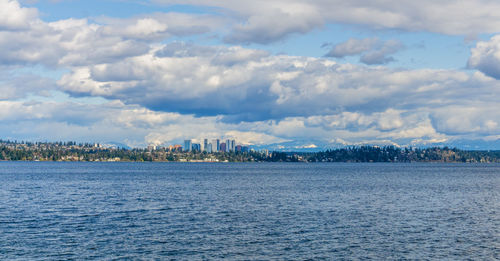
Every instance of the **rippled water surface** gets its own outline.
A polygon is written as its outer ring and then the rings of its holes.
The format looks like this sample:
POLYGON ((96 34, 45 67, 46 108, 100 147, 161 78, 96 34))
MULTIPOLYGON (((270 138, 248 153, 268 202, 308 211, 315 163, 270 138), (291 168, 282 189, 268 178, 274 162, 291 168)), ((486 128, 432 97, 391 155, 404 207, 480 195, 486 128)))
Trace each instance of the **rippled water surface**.
POLYGON ((76 163, 0 162, 0 260, 77 259, 167 259, 188 260, 211 259, 311 260, 328 259, 500 259, 500 165, 420 164, 298 164, 288 163, 266 164, 112 163, 76 163))

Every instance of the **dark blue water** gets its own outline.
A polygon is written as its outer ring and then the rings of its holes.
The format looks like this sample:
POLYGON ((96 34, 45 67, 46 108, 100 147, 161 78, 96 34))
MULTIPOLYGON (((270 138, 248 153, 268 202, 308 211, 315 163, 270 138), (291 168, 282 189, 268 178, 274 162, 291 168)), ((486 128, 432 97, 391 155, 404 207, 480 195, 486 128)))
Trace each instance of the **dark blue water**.
POLYGON ((133 259, 162 259, 193 260, 208 259, 251 260, 388 259, 476 259, 483 260, 500 259, 500 165, 418 164, 214 164, 164 163, 72 163, 0 162, 0 260, 133 259))

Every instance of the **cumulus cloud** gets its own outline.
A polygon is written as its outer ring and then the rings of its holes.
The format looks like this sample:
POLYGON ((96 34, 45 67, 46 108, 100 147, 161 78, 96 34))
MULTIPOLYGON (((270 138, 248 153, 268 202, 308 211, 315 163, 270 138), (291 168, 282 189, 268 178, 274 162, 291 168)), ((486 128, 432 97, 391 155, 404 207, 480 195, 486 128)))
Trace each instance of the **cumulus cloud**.
POLYGON ((209 16, 202 15, 171 13, 159 13, 144 17, 139 17, 124 19, 100 18, 98 24, 90 22, 86 19, 70 19, 60 20, 48 23, 38 19, 36 9, 21 8, 16 1, 1 0, 0 5, 0 12, 10 12, 0 16, 0 64, 7 65, 34 65, 39 64, 51 67, 77 66, 115 62, 125 58, 146 54, 150 49, 152 44, 172 36, 183 36, 207 33, 220 24, 220 19, 209 16))
MULTIPOLYGON (((202 135, 213 133, 218 128, 260 133, 284 140, 322 138, 323 141, 340 138, 353 143, 365 140, 395 141, 405 144, 429 143, 447 140, 451 137, 469 135, 476 137, 498 133, 500 120, 491 116, 494 110, 500 109, 497 100, 500 95, 500 83, 480 72, 470 73, 453 70, 407 70, 336 63, 326 59, 288 56, 282 55, 276 56, 260 51, 240 47, 206 46, 178 43, 158 47, 145 55, 126 59, 121 62, 75 68, 71 73, 64 75, 58 83, 61 88, 76 96, 95 96, 119 100, 131 105, 138 105, 154 111, 174 112, 183 115, 193 115, 193 121, 208 120, 215 122, 202 135)), ((179 126, 164 129, 168 134, 155 134, 149 138, 169 140, 201 129, 198 125, 186 122, 186 128, 179 126)))
POLYGON ((438 1, 428 0, 416 1, 380 0, 375 1, 359 0, 348 1, 338 0, 325 1, 321 0, 265 0, 243 1, 219 1, 197 0, 184 1, 176 0, 153 0, 152 2, 169 5, 182 4, 217 7, 230 11, 239 23, 234 26, 231 33, 226 37, 227 42, 250 43, 267 43, 280 40, 295 33, 306 33, 330 23, 337 23, 357 25, 378 29, 399 29, 409 31, 424 31, 452 35, 462 35, 467 36, 485 33, 496 33, 500 27, 499 2, 486 0, 456 1, 450 0, 438 1))
POLYGON ((0 101, 0 120, 2 124, 0 130, 5 138, 22 139, 70 140, 103 142, 110 141, 129 141, 128 145, 146 145, 144 137, 153 131, 172 124, 182 124, 182 121, 192 119, 192 115, 183 116, 174 113, 156 112, 137 106, 128 106, 118 101, 109 102, 102 104, 90 104, 74 101, 57 102, 53 101, 0 101))
POLYGON ((430 115, 434 125, 438 131, 452 135, 474 133, 477 135, 495 135, 500 133, 500 116, 498 112, 499 107, 497 102, 489 102, 479 105, 471 104, 468 106, 458 106, 454 105, 441 108, 432 111, 430 115))
POLYGON ((352 38, 344 42, 334 45, 330 51, 324 56, 329 57, 342 58, 348 56, 361 55, 360 62, 370 65, 379 64, 385 64, 394 61, 394 58, 390 56, 405 47, 400 41, 396 40, 381 41, 379 38, 370 38, 358 39, 352 38))
POLYGON ((500 34, 492 37, 489 41, 481 41, 477 43, 475 47, 471 51, 471 55, 468 61, 468 67, 479 70, 485 74, 492 77, 496 79, 500 79, 500 34))
POLYGON ((100 30, 105 35, 122 37, 127 39, 144 40, 161 40, 171 36, 186 36, 206 33, 216 30, 216 28, 223 26, 225 19, 218 17, 207 15, 198 15, 178 13, 155 13, 131 18, 127 18, 123 19, 106 17, 97 19, 97 21, 104 24, 100 30))
POLYGON ((267 44, 282 39, 287 36, 294 33, 308 33, 312 28, 319 27, 323 23, 320 12, 315 8, 305 3, 299 3, 295 2, 280 6, 271 4, 268 8, 263 8, 257 13, 249 15, 247 19, 243 22, 235 25, 232 29, 232 33, 225 37, 225 41, 231 43, 256 43, 267 44))
POLYGON ((287 140, 262 132, 252 131, 238 124, 229 124, 220 122, 218 117, 195 117, 191 115, 183 115, 175 113, 152 111, 142 107, 133 105, 126 105, 118 101, 114 101, 101 104, 89 104, 76 101, 57 102, 49 101, 0 101, 0 120, 2 124, 0 130, 3 134, 3 138, 17 139, 54 140, 69 140, 103 142, 118 141, 130 146, 144 146, 149 144, 162 145, 176 143, 181 143, 183 139, 189 138, 199 142, 206 138, 236 139, 239 144, 257 145, 282 142, 287 140))
POLYGON ((138 104, 154 110, 170 111, 201 116, 210 116, 223 115, 225 121, 256 121, 270 119, 281 119, 285 117, 329 114, 343 110, 356 111, 383 111, 389 108, 417 108, 423 106, 435 107, 443 103, 455 102, 468 96, 468 88, 472 85, 479 89, 492 83, 476 74, 471 76, 464 72, 449 70, 398 70, 381 67, 372 67, 338 64, 326 59, 286 56, 274 56, 260 51, 237 47, 200 47, 189 45, 176 44, 175 48, 168 45, 152 51, 145 55, 125 59, 119 62, 76 68, 70 73, 63 76, 58 83, 61 88, 74 95, 101 96, 110 99, 118 99, 130 104, 138 104))
POLYGON ((38 22, 38 13, 36 9, 32 8, 25 8, 20 6, 19 2, 12 0, 0 0, 0 30, 11 30, 15 31, 29 28, 32 23, 38 22))
MULTIPOLYGON (((456 137, 495 137, 499 132, 500 120, 494 112, 499 110, 500 84, 498 80, 498 38, 479 43, 472 51, 469 66, 482 72, 468 72, 453 70, 410 70, 337 63, 329 59, 270 54, 264 51, 235 46, 204 46, 185 42, 161 43, 167 37, 208 33, 226 22, 212 16, 171 13, 120 19, 101 18, 97 24, 85 19, 69 19, 47 23, 38 19, 35 10, 22 8, 14 1, 0 0, 0 4, 12 11, 18 18, 0 19, 0 62, 3 70, 0 74, 0 131, 10 137, 44 137, 48 139, 90 139, 127 141, 129 145, 160 144, 178 142, 185 138, 200 139, 204 137, 234 137, 248 144, 276 143, 308 139, 302 146, 340 141, 344 144, 363 144, 367 142, 409 144, 440 142, 456 137), (67 101, 51 102, 30 101, 29 94, 47 96, 55 88, 66 92, 76 101, 85 96, 104 98, 113 102, 94 104, 67 101), (24 66, 68 69, 54 87, 54 80, 15 71, 24 66)), ((338 7, 351 12, 349 18, 332 8, 335 18, 323 10, 331 3, 293 1, 286 5, 281 0, 268 1, 265 11, 257 12, 264 2, 258 1, 251 5, 244 2, 218 1, 217 5, 237 13, 234 18, 239 22, 224 39, 228 42, 251 43, 266 43, 278 40, 294 33, 304 33, 333 20, 362 24, 377 16, 377 12, 387 1, 365 3, 367 9, 359 9, 360 1, 337 2, 338 7)), ((384 64, 393 60, 392 55, 404 47, 397 40, 350 39, 333 47, 328 56, 337 57, 358 55, 364 64, 384 64)), ((384 20, 374 23, 375 27, 425 30, 427 21, 415 24, 415 19, 434 15, 419 12, 417 16, 398 16, 416 9, 401 9, 409 3, 402 3, 388 9, 384 20)), ((211 4, 201 1, 189 1, 185 4, 211 4)), ((449 25, 446 29, 465 26, 461 23, 449 25)), ((444 30, 443 24, 437 24, 435 31, 444 30)), ((452 1, 441 4, 454 7, 452 1)))

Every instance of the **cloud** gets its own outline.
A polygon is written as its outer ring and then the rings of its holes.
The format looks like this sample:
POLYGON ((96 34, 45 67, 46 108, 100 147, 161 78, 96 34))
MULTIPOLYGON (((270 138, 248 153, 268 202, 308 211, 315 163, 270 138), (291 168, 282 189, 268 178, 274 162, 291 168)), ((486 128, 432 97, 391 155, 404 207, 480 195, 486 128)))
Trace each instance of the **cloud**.
POLYGON ((97 22, 104 24, 100 30, 103 35, 116 36, 128 39, 156 41, 164 39, 173 36, 187 36, 207 33, 215 30, 219 27, 223 27, 225 19, 218 17, 207 15, 200 15, 177 13, 152 13, 154 14, 142 15, 132 18, 123 19, 106 17, 98 18, 97 22))
POLYGON ((0 130, 3 134, 3 139, 54 140, 70 140, 100 142, 120 141, 130 146, 144 146, 149 144, 162 145, 176 143, 181 143, 183 139, 190 138, 199 142, 204 138, 211 138, 236 139, 239 144, 257 145, 282 142, 287 140, 262 132, 253 131, 238 124, 229 124, 220 122, 218 117, 205 117, 197 118, 192 115, 183 115, 175 113, 153 111, 134 105, 126 105, 118 101, 114 101, 101 104, 86 104, 76 100, 71 102, 37 101, 0 101, 0 119, 2 123, 0 130))
POLYGON ((32 95, 45 96, 49 95, 49 91, 57 89, 57 86, 54 80, 43 77, 37 75, 24 73, 15 75, 8 69, 4 69, 0 74, 0 101, 20 99, 32 95))
POLYGON ((476 86, 475 94, 479 95, 491 84, 498 85, 479 75, 471 76, 464 72, 449 70, 399 70, 382 67, 370 67, 336 63, 325 59, 288 56, 274 56, 261 51, 237 47, 208 47, 175 43, 151 51, 147 54, 122 60, 120 62, 74 68, 72 72, 63 76, 58 83, 62 89, 76 96, 99 96, 109 99, 118 99, 128 104, 137 104, 153 110, 169 111, 200 116, 213 116, 222 115, 224 121, 257 121, 297 116, 324 115, 346 110, 367 112, 384 111, 389 108, 400 109, 410 109, 422 107, 436 107, 444 104, 462 102, 465 98, 470 99, 470 86, 476 86))
POLYGON ((281 55, 277 56, 243 47, 201 46, 177 42, 159 47, 146 55, 126 59, 120 62, 77 68, 62 77, 58 83, 62 89, 76 96, 94 96, 120 100, 130 106, 141 106, 153 111, 177 113, 181 115, 192 115, 191 122, 187 121, 180 125, 171 126, 149 137, 150 141, 179 139, 183 136, 197 137, 196 131, 207 137, 221 130, 232 130, 269 135, 276 140, 318 140, 325 142, 339 138, 349 142, 362 144, 367 141, 394 142, 401 144, 422 144, 448 140, 459 137, 479 138, 498 134, 500 120, 493 116, 493 112, 500 109, 497 101, 500 96, 500 83, 480 72, 470 73, 453 70, 407 70, 336 63, 327 59, 300 57, 281 55))
POLYGON ((395 29, 409 31, 423 31, 451 35, 460 35, 467 36, 485 33, 495 33, 499 31, 500 25, 500 15, 496 10, 500 10, 500 2, 485 0, 472 0, 467 2, 448 0, 440 1, 424 0, 416 2, 392 0, 388 1, 376 0, 378 1, 356 0, 351 1, 335 0, 328 1, 320 0, 269 0, 239 1, 219 1, 197 0, 186 1, 174 0, 153 0, 154 3, 166 5, 182 4, 186 5, 207 6, 221 8, 222 12, 231 14, 236 22, 225 41, 232 43, 260 43, 264 44, 281 40, 291 35, 306 33, 332 23, 348 24, 366 27, 373 29, 395 29))
POLYGON ((434 110, 430 115, 434 125, 438 131, 452 135, 473 133, 477 135, 495 135, 500 133, 500 117, 498 113, 498 104, 494 102, 492 103, 485 103, 478 105, 471 104, 468 106, 448 106, 434 110))
POLYGON ((361 55, 360 62, 370 65, 379 64, 385 64, 394 61, 393 57, 389 56, 401 50, 404 46, 400 41, 396 40, 381 41, 377 38, 370 38, 358 39, 352 38, 344 42, 334 45, 330 51, 324 57, 328 57, 342 58, 348 56, 361 55))
POLYGON ((76 101, 76 102, 33 101, 29 102, 23 101, 0 101, 0 119, 2 123, 0 130, 4 137, 13 139, 50 140, 68 140, 104 142, 111 141, 129 141, 128 145, 146 145, 144 138, 153 131, 172 124, 180 124, 184 121, 192 119, 192 115, 183 116, 174 113, 156 112, 136 106, 127 106, 120 102, 115 101, 102 104, 88 104, 76 101))
POLYGON ((142 55, 148 52, 153 44, 173 36, 186 36, 207 33, 220 25, 220 18, 203 15, 172 13, 157 13, 152 15, 125 19, 99 18, 99 24, 89 22, 87 19, 70 19, 60 20, 48 23, 38 19, 36 9, 21 8, 18 2, 2 0, 0 4, 0 12, 10 12, 0 17, 0 65, 41 65, 51 67, 65 67, 116 62, 126 58, 142 55))
MULTIPOLYGON (((411 70, 337 63, 329 59, 270 54, 265 51, 235 46, 208 46, 182 42, 162 43, 165 39, 223 31, 228 22, 210 15, 162 13, 123 19, 101 18, 96 23, 85 19, 69 19, 47 23, 38 19, 35 10, 21 8, 15 1, 3 1, 19 19, 0 21, 0 115, 2 136, 18 138, 73 139, 107 141, 125 141, 131 146, 179 142, 186 138, 200 139, 204 137, 234 137, 249 144, 309 141, 295 146, 327 144, 332 141, 341 141, 346 144, 363 144, 367 142, 407 144, 430 143, 459 138, 498 137, 500 120, 494 112, 499 110, 500 84, 498 80, 498 35, 472 49, 469 67, 480 71, 436 70, 427 69, 411 70), (65 73, 59 80, 53 80, 26 72, 39 67, 44 69, 62 68, 65 73), (81 97, 98 97, 110 101, 98 104, 87 104, 81 97), (72 95, 62 101, 50 96, 55 89, 72 95)), ((232 9, 235 13, 230 19, 238 22, 225 37, 227 42, 266 43, 277 41, 295 33, 304 33, 342 17, 333 18, 323 10, 329 3, 317 1, 308 2, 292 1, 289 6, 280 1, 272 0, 263 12, 256 12, 264 3, 258 0, 254 6, 244 2, 218 1, 225 12, 232 9)), ((392 55, 404 47, 399 41, 367 38, 350 40, 333 46, 329 56, 336 57, 358 55, 364 64, 384 64, 393 60, 392 55)), ((360 0, 347 3, 337 3, 363 24, 365 11, 372 10, 376 17, 378 8, 388 2, 372 1, 359 10, 360 0)), ((387 13, 394 23, 390 26, 383 26, 383 21, 374 24, 378 28, 399 28, 405 18, 415 22, 415 16, 401 17, 387 13)), ((414 25, 406 30, 425 28, 426 20, 414 25)), ((386 11, 411 12, 400 9, 407 2, 386 11)), ((186 4, 210 4, 202 1, 191 1, 186 4)), ((421 18, 433 14, 418 13, 421 18)), ((442 4, 454 6, 450 1, 442 4)))
POLYGON ((37 10, 33 8, 27 8, 21 7, 17 1, 13 0, 0 0, 0 30, 16 31, 25 29, 29 28, 32 23, 38 22, 37 18, 38 14, 37 10))
MULTIPOLYGON (((41 102, 33 101, 0 101, 0 119, 2 123, 0 129, 4 138, 44 140, 70 140, 104 142, 114 141, 123 142, 130 146, 144 146, 150 144, 160 145, 181 143, 183 139, 190 138, 199 142, 204 138, 227 138, 236 139, 238 143, 259 145, 298 141, 303 141, 303 145, 314 144, 320 147, 342 140, 344 145, 365 144, 391 144, 406 145, 433 144, 459 138, 471 138, 494 137, 500 130, 500 120, 494 113, 498 106, 494 101, 485 104, 463 103, 459 105, 447 105, 431 108, 425 105, 416 109, 389 109, 379 112, 366 112, 345 110, 340 112, 322 115, 300 116, 287 117, 280 120, 267 120, 248 122, 223 122, 221 116, 207 116, 197 117, 193 115, 168 112, 155 111, 135 105, 127 105, 117 101, 95 104, 82 103, 76 100, 60 102, 50 101, 41 102)), ((293 146, 302 146, 295 142, 293 146)))
POLYGON ((479 70, 485 74, 492 77, 496 79, 500 79, 500 34, 492 37, 489 41, 481 41, 477 43, 475 47, 471 51, 471 55, 468 61, 468 67, 479 70))
POLYGON ((379 46, 377 48, 362 55, 360 59, 361 62, 369 65, 380 64, 385 64, 394 61, 394 57, 388 56, 394 54, 405 47, 400 41, 394 40, 389 40, 384 42, 379 46))
POLYGON ((250 14, 244 22, 237 24, 232 28, 232 32, 223 39, 229 43, 254 43, 267 44, 284 38, 293 33, 299 33, 303 34, 308 32, 317 27, 321 26, 323 23, 321 15, 316 8, 304 3, 298 3, 294 2, 283 6, 273 5, 269 8, 264 8, 259 12, 254 14, 250 14))
POLYGON ((331 51, 330 51, 324 56, 339 58, 343 58, 347 56, 358 55, 365 52, 370 50, 379 42, 379 38, 370 38, 358 39, 352 38, 344 42, 334 45, 331 51))

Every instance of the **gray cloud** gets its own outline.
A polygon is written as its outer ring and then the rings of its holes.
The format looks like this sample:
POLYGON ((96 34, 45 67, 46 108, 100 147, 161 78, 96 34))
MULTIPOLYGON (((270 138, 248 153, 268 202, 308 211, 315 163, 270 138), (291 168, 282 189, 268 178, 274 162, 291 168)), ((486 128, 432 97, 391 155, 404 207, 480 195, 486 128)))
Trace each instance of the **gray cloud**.
POLYGON ((358 39, 352 38, 344 42, 334 45, 331 50, 325 56, 329 57, 342 58, 347 56, 358 55, 370 50, 377 44, 381 41, 376 38, 370 38, 358 39))
POLYGON ((370 38, 358 39, 352 38, 344 42, 334 45, 330 51, 324 57, 328 57, 342 58, 348 56, 361 55, 360 62, 370 65, 379 64, 385 64, 394 61, 395 59, 389 55, 394 54, 405 47, 400 41, 396 40, 381 41, 377 38, 370 38))

